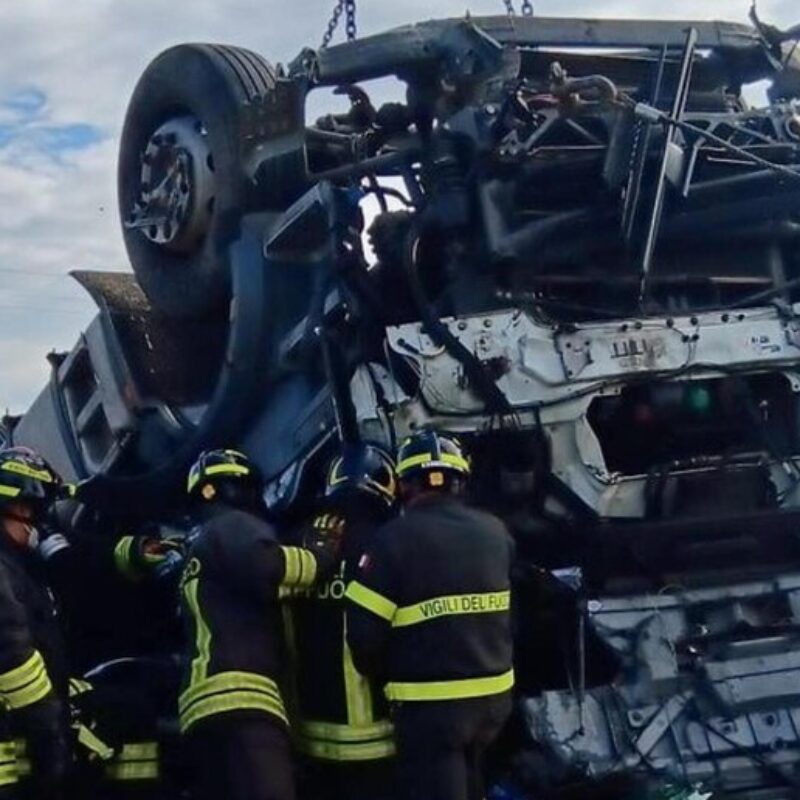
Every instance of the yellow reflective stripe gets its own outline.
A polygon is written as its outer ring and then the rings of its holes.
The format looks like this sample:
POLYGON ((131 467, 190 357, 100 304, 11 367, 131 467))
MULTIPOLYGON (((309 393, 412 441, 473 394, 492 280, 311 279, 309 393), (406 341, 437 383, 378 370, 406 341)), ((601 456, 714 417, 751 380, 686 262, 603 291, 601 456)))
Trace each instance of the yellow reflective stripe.
POLYGON ((343 672, 348 723, 355 726, 362 726, 373 721, 373 698, 369 681, 355 669, 351 651, 347 641, 347 621, 345 616, 343 631, 343 672))
POLYGON ((190 474, 187 484, 187 491, 191 492, 194 487, 200 481, 211 475, 250 475, 250 469, 242 465, 230 464, 218 464, 206 468, 194 474, 190 474))
POLYGON ((125 743, 113 761, 106 766, 105 773, 109 779, 121 781, 126 780, 151 780, 159 778, 159 748, 157 742, 125 743))
POLYGON ((180 714, 180 729, 182 733, 186 732, 192 725, 207 717, 233 711, 242 711, 255 710, 265 712, 277 717, 288 725, 288 721, 282 701, 267 695, 261 691, 251 690, 236 690, 210 696, 196 701, 180 714))
POLYGON ((27 741, 23 739, 17 739, 15 742, 17 761, 17 772, 20 778, 28 777, 31 773, 31 765, 30 761, 27 757, 27 741))
POLYGON ((132 555, 132 551, 134 543, 134 537, 129 535, 121 537, 115 546, 113 554, 114 562, 116 569, 123 575, 130 578, 138 577, 138 573, 133 564, 132 555))
POLYGON ((402 475, 402 473, 415 466, 428 465, 433 468, 438 467, 452 467, 467 472, 471 471, 469 463, 465 458, 451 454, 442 453, 439 458, 434 459, 432 453, 425 453, 405 458, 397 464, 396 471, 398 475, 402 475))
POLYGON ((246 475, 250 474, 250 469, 246 466, 234 464, 220 464, 207 467, 204 471, 204 475, 232 474, 230 475, 246 475))
POLYGON ((32 705, 46 697, 52 690, 52 685, 48 676, 44 662, 41 655, 38 651, 34 651, 33 655, 22 665, 0 676, 0 700, 5 707, 10 710, 16 710, 32 705))
POLYGON ((0 787, 17 783, 19 779, 19 774, 16 762, 8 764, 0 763, 0 787))
POLYGON ((75 678, 69 678, 69 697, 72 698, 93 690, 93 686, 88 682, 84 680, 75 678))
POLYGON ((391 682, 386 684, 385 691, 387 698, 391 701, 431 701, 464 699, 494 695, 510 690, 514 684, 514 672, 512 668, 508 672, 494 676, 446 681, 426 682, 391 682))
POLYGON ((115 760, 124 761, 150 760, 158 758, 158 742, 147 742, 127 743, 123 745, 122 749, 115 760))
POLYGON ((206 679, 184 691, 179 699, 179 709, 182 732, 200 719, 216 714, 237 710, 261 710, 272 714, 287 722, 284 705, 276 682, 264 676, 253 673, 232 671, 218 674, 206 679))
POLYGON ((17 746, 15 741, 6 741, 4 742, 0 742, 0 762, 4 762, 10 760, 16 761, 17 753, 17 746))
POLYGON ((364 725, 349 725, 320 721, 308 721, 300 723, 299 729, 302 736, 313 739, 322 739, 342 743, 361 743, 381 739, 392 738, 394 730, 392 724, 387 719, 364 725))
POLYGON ((12 461, 8 461, 0 465, 0 469, 6 472, 16 474, 46 483, 53 483, 53 475, 47 470, 37 470, 27 465, 12 461))
POLYGON ((282 585, 287 586, 294 586, 298 581, 300 573, 300 568, 299 559, 297 553, 298 548, 292 547, 280 547, 284 557, 284 573, 282 585))
POLYGON ((348 599, 360 606, 368 610, 387 621, 391 621, 398 607, 392 601, 357 581, 351 581, 348 586, 345 595, 348 599))
MULTIPOLYGON (((317 575, 317 561, 314 555, 305 548, 289 546, 281 546, 281 550, 285 561, 284 574, 281 584, 281 589, 310 587, 315 582, 317 575)), ((280 596, 286 596, 285 592, 280 596)))
POLYGON ((103 761, 109 761, 114 755, 114 749, 101 739, 89 728, 86 725, 80 724, 77 727, 77 739, 80 744, 103 761))
POLYGON ((157 780, 159 777, 159 763, 156 761, 142 761, 140 762, 118 763, 113 763, 106 766, 105 773, 108 779, 117 781, 138 780, 157 780))
POLYGON ((314 758, 340 762, 352 762, 382 759, 395 755, 396 749, 393 740, 359 743, 342 743, 312 740, 300 740, 299 746, 304 753, 314 758))
POLYGON ((301 579, 298 586, 305 587, 309 587, 315 583, 317 575, 317 561, 315 556, 309 551, 305 549, 301 549, 300 555, 301 565, 301 579))
POLYGON ((14 498, 20 495, 22 489, 18 487, 13 487, 0 484, 0 496, 9 497, 14 498))
POLYGON ((244 689, 263 692, 275 697, 280 701, 281 697, 277 683, 271 679, 255 673, 234 671, 230 671, 217 674, 203 680, 195 685, 191 685, 180 695, 178 708, 182 711, 199 699, 211 694, 235 690, 244 689))
POLYGON ((190 685, 195 685, 206 678, 210 654, 211 632, 203 617, 200 607, 198 598, 199 578, 195 577, 186 582, 183 587, 184 596, 193 618, 196 630, 195 645, 198 655, 192 660, 190 685))
POLYGON ((31 656, 27 659, 19 666, 0 675, 0 693, 4 693, 16 690, 23 687, 31 682, 45 666, 43 658, 41 654, 38 650, 34 650, 31 656))
POLYGON ((398 608, 392 620, 393 627, 403 627, 421 623, 446 616, 470 614, 495 613, 508 611, 510 604, 510 592, 507 590, 498 592, 479 593, 443 596, 429 599, 413 605, 398 608))

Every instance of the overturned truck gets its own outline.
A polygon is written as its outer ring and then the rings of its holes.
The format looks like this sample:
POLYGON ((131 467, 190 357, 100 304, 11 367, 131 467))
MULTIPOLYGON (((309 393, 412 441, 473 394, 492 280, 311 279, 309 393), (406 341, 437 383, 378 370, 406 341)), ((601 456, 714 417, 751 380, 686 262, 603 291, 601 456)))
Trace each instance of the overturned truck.
POLYGON ((517 621, 519 717, 499 769, 526 796, 594 796, 629 779, 642 785, 762 800, 796 797, 800 784, 800 50, 795 49, 800 31, 715 22, 486 17, 426 22, 317 51, 305 50, 290 65, 274 67, 250 50, 207 44, 180 45, 160 54, 141 77, 125 119, 119 163, 119 200, 124 237, 134 273, 76 273, 98 305, 98 314, 71 352, 52 356, 52 381, 8 434, 14 442, 38 447, 67 479, 85 481, 96 503, 133 518, 173 514, 187 464, 200 448, 236 444, 256 459, 269 481, 267 499, 274 512, 291 518, 319 490, 321 465, 338 441, 362 437, 391 445, 409 432, 431 424, 461 434, 475 461, 475 501, 502 514, 519 542, 517 621), (338 108, 309 123, 306 113, 321 97, 338 108), (767 86, 768 102, 751 105, 750 86, 767 86), (405 90, 390 98, 389 77, 405 90))

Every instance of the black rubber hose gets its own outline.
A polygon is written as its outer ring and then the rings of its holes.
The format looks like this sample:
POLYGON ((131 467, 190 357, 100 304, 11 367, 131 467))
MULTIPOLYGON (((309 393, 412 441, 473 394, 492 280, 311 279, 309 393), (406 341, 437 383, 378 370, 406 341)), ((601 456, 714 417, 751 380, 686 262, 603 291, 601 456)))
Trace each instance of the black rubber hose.
POLYGON ((406 272, 414 301, 423 324, 423 328, 435 344, 442 347, 463 366, 468 382, 478 393, 485 403, 487 412, 500 415, 512 413, 512 408, 505 395, 485 370, 480 362, 449 330, 440 320, 426 295, 418 274, 414 254, 422 232, 422 226, 415 219, 407 235, 404 257, 406 272))

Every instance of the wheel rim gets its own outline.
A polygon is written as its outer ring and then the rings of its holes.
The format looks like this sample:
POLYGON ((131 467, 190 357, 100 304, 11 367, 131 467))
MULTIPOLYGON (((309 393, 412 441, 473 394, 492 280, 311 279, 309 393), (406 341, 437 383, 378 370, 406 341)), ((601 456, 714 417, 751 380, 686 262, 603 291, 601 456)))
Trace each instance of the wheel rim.
POLYGON ((208 141, 208 134, 201 121, 193 116, 188 115, 168 120, 152 134, 140 155, 140 170, 138 196, 125 224, 127 229, 137 230, 152 243, 176 253, 189 253, 195 250, 208 231, 215 201, 214 162, 208 141))

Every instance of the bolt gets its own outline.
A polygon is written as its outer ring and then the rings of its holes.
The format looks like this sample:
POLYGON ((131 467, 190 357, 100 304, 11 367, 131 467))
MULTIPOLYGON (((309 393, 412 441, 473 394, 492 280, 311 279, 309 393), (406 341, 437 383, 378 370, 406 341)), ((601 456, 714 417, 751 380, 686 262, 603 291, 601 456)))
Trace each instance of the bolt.
POLYGON ((488 328, 492 327, 492 320, 487 318, 488 319, 485 319, 483 323, 484 327, 488 328))
POLYGON ((620 328, 620 331, 623 332, 623 333, 628 331, 628 324, 622 324, 620 328))
POLYGON ((643 326, 642 322, 640 321, 636 321, 634 325, 635 329, 637 330, 641 330, 643 326))
POLYGON ((467 323, 464 321, 459 321, 458 326, 458 330, 463 331, 467 329, 467 323))
POLYGON ((492 104, 487 104, 484 108, 485 113, 489 116, 494 116, 497 114, 498 110, 496 106, 492 104))
POLYGON ((674 320, 671 318, 666 319, 666 324, 668 328, 673 328, 675 324, 674 320))
POLYGON ((722 313, 721 319, 723 323, 727 323, 729 320, 730 319, 729 314, 725 313, 723 315, 722 313))
POLYGON ((690 324, 693 325, 697 325, 698 323, 698 319, 696 316, 692 316, 690 319, 690 324))

